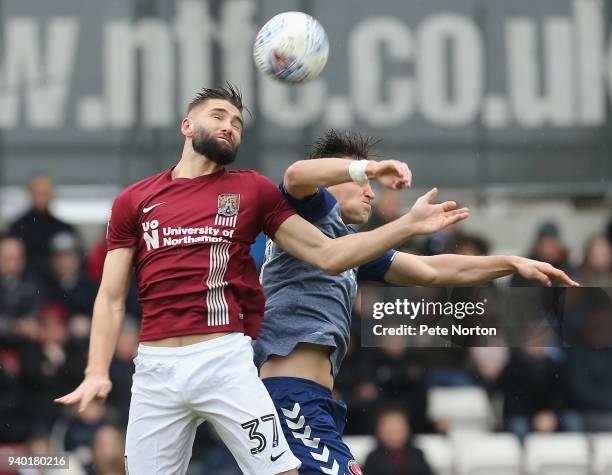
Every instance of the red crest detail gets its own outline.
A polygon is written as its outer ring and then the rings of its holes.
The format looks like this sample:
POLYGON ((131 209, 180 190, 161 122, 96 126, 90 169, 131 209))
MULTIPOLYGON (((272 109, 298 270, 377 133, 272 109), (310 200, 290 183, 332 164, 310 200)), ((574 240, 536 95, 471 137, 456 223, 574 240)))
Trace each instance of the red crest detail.
POLYGON ((348 463, 348 468, 350 473, 354 475, 363 475, 363 473, 360 467, 356 461, 351 459, 348 463))

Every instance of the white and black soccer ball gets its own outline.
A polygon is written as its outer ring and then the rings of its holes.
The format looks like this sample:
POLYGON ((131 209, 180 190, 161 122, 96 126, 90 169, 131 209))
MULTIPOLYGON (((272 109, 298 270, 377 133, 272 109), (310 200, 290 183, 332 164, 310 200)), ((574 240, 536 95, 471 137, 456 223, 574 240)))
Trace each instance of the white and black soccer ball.
POLYGON ((301 12, 285 12, 275 16, 262 27, 256 38, 253 53, 256 65, 265 74, 282 82, 295 84, 309 81, 317 77, 323 70, 327 61, 329 52, 329 42, 325 31, 318 21, 308 14, 301 12))

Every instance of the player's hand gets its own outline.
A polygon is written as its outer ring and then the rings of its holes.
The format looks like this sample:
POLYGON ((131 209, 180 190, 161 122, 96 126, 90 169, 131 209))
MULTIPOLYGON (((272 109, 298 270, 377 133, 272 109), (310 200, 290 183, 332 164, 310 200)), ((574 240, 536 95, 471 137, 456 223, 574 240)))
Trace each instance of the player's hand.
POLYGON ((451 225, 459 222, 469 217, 469 208, 464 208, 457 209, 457 204, 453 201, 449 201, 439 204, 432 204, 431 201, 438 195, 438 188, 434 188, 419 198, 405 217, 410 221, 415 234, 420 235, 435 233, 451 225))
POLYGON ((72 392, 62 397, 55 399, 54 402, 66 405, 70 405, 79 404, 78 412, 83 412, 94 398, 102 401, 106 398, 112 387, 112 383, 108 377, 102 376, 88 375, 78 387, 72 392))
POLYGON ((516 257, 514 261, 516 272, 526 279, 538 280, 544 285, 549 287, 552 286, 551 278, 555 278, 564 284, 569 287, 577 287, 581 286, 578 282, 574 281, 564 272, 548 263, 521 257, 516 257))
POLYGON ((396 190, 411 186, 412 174, 407 164, 396 160, 385 160, 378 162, 374 161, 370 161, 366 169, 366 173, 370 179, 377 179, 384 187, 396 190))

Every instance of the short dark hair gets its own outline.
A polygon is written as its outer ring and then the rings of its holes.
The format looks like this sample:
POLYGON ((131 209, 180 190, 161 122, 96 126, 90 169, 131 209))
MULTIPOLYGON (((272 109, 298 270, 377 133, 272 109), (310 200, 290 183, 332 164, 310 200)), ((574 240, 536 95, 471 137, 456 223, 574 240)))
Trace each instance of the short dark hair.
POLYGON ((328 157, 332 158, 349 157, 354 157, 357 159, 365 159, 375 154, 371 151, 372 147, 378 144, 380 140, 374 138, 354 131, 339 131, 335 129, 330 129, 319 139, 312 145, 308 158, 313 159, 328 157))
POLYGON ((376 416, 376 420, 380 420, 383 417, 392 414, 399 414, 403 416, 408 423, 410 423, 410 419, 408 411, 404 403, 398 400, 392 400, 384 400, 380 402, 375 412, 376 416))
POLYGON ((233 105, 241 112, 243 111, 242 95, 238 87, 227 81, 225 87, 215 88, 203 88, 188 105, 187 112, 188 113, 196 107, 211 99, 219 99, 228 101, 233 105))

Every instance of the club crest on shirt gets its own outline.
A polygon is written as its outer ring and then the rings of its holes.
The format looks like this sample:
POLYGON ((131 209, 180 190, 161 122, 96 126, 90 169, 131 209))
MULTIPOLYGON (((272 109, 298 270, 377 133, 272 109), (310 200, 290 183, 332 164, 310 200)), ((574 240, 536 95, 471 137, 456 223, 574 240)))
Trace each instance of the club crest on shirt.
POLYGON ((218 214, 222 216, 230 217, 238 215, 240 200, 240 194, 222 194, 218 196, 218 214))
POLYGON ((356 461, 351 459, 348 463, 348 467, 350 474, 357 475, 363 475, 363 473, 360 467, 356 461))

